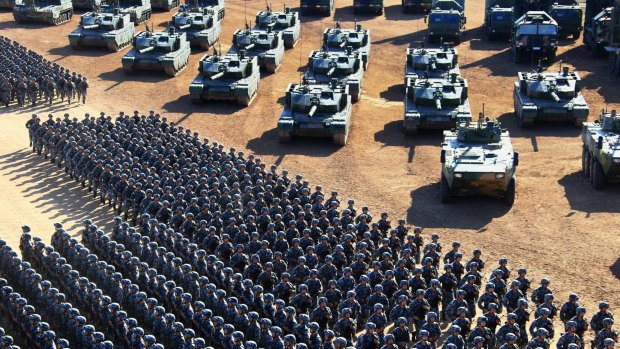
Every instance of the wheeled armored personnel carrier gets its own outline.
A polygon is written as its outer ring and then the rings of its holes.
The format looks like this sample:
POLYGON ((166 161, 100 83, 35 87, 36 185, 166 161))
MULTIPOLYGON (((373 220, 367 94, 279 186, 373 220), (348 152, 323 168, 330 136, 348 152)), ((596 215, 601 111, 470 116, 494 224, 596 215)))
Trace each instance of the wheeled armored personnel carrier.
POLYGON ((565 36, 571 35, 573 39, 579 39, 583 26, 583 11, 578 1, 574 0, 554 0, 547 10, 547 13, 558 23, 560 35, 565 36))
POLYGON ((15 6, 22 3, 22 0, 0 0, 0 9, 8 9, 12 10, 15 6))
POLYGON ((560 72, 544 72, 540 66, 536 72, 518 72, 518 79, 515 83, 513 92, 515 113, 518 122, 521 127, 532 127, 535 121, 572 121, 578 128, 586 121, 589 114, 589 108, 580 90, 580 76, 576 71, 570 72, 568 67, 564 67, 560 72))
POLYGON ((101 12, 108 13, 114 13, 118 9, 121 14, 130 14, 130 20, 136 25, 141 24, 147 21, 151 18, 152 13, 150 0, 120 0, 112 4, 108 4, 101 7, 101 12))
POLYGON ((113 52, 116 52, 132 43, 135 28, 128 14, 123 15, 117 10, 113 13, 88 12, 81 16, 80 25, 72 32, 68 36, 71 48, 79 49, 85 46, 102 46, 113 52))
POLYGON ((514 203, 516 191, 516 183, 515 172, 519 162, 518 153, 514 152, 508 130, 501 128, 499 122, 483 118, 482 113, 480 119, 477 123, 466 122, 459 124, 457 128, 444 132, 444 140, 442 144, 441 157, 442 169, 440 183, 441 202, 445 203, 449 202, 456 196, 483 195, 501 198, 510 206, 514 203))
POLYGON ((471 121, 472 117, 468 96, 468 87, 467 80, 455 73, 450 73, 447 77, 440 79, 432 79, 425 77, 419 77, 411 76, 406 78, 406 87, 405 108, 403 126, 406 134, 415 136, 420 128, 429 129, 450 129, 456 127, 457 123, 471 121))
POLYGON ((27 0, 14 6, 13 13, 14 18, 17 23, 34 22, 44 23, 54 25, 58 25, 66 23, 71 20, 73 13, 72 0, 27 0))
POLYGON ((245 106, 249 106, 257 94, 260 77, 260 73, 258 63, 258 57, 247 55, 244 50, 240 50, 234 53, 230 52, 223 56, 217 53, 204 55, 199 62, 199 74, 190 85, 189 90, 193 103, 205 102, 211 100, 221 100, 234 101, 240 105, 245 106))
POLYGON ((191 45, 198 46, 204 50, 208 50, 219 40, 221 32, 221 24, 224 14, 224 9, 217 6, 213 6, 211 1, 201 0, 181 5, 179 11, 172 16, 172 21, 177 31, 186 33, 187 39, 191 45))
POLYGON ((447 77, 449 73, 455 73, 460 74, 458 63, 458 52, 456 48, 451 47, 446 43, 440 48, 429 48, 419 47, 407 48, 405 71, 405 78, 412 76, 421 77, 426 73, 429 78, 443 78, 447 77))
POLYGON ((304 79, 309 85, 322 84, 329 84, 332 79, 337 79, 338 82, 348 85, 348 90, 351 95, 352 102, 357 102, 361 97, 364 72, 360 51, 353 51, 352 47, 347 47, 346 52, 312 51, 310 54, 307 69, 304 75, 304 79))
POLYGON ((383 15, 383 0, 353 0, 353 4, 354 14, 369 13, 379 15, 383 15))
POLYGON ((291 10, 290 7, 285 7, 283 12, 272 11, 271 6, 268 6, 265 11, 259 11, 256 16, 256 28, 258 29, 267 30, 268 27, 272 27, 273 31, 282 32, 282 40, 283 38, 285 48, 292 48, 296 45, 300 38, 301 30, 301 23, 299 17, 299 13, 291 10))
POLYGON ((431 43, 442 41, 451 41, 458 45, 461 41, 462 33, 466 23, 466 18, 464 14, 464 2, 459 3, 457 0, 434 0, 432 8, 428 16, 423 19, 428 22, 427 40, 431 43))
POLYGON ((247 25, 245 30, 237 29, 233 35, 233 45, 228 52, 235 54, 241 50, 245 51, 247 55, 258 58, 259 66, 270 73, 275 73, 282 63, 284 56, 284 43, 282 39, 282 32, 273 31, 269 26, 267 30, 255 29, 250 29, 247 25))
POLYGON ((485 7, 485 16, 484 25, 488 38, 492 39, 496 37, 509 37, 512 30, 515 0, 486 0, 485 7))
POLYGON ((587 49, 590 50, 593 58, 599 58, 608 54, 605 48, 609 43, 609 27, 611 22, 613 7, 608 7, 593 17, 585 27, 584 30, 583 42, 587 49))
POLYGON ((338 21, 334 28, 326 28, 324 32, 323 41, 323 46, 327 47, 331 51, 345 51, 346 47, 350 46, 355 50, 359 50, 361 53, 365 71, 368 67, 371 47, 370 30, 362 28, 362 25, 356 23, 354 29, 343 29, 338 21))
POLYGON ((351 119, 352 106, 348 86, 334 79, 328 84, 322 85, 296 84, 289 84, 286 92, 285 105, 277 125, 278 129, 280 142, 289 144, 294 136, 331 137, 333 143, 344 146, 347 142, 351 119))
POLYGON ((608 182, 620 182, 620 118, 614 109, 610 112, 602 111, 600 120, 583 124, 582 133, 583 148, 582 155, 582 170, 584 174, 589 180, 594 188, 598 190, 603 189, 608 182))
POLYGON ((514 62, 517 64, 524 62, 534 63, 540 60, 545 60, 552 63, 555 59, 557 48, 558 25, 556 21, 544 11, 529 11, 514 22, 511 43, 512 41, 512 51, 514 62))
POLYGON ((315 13, 328 17, 330 16, 334 8, 334 0, 300 0, 300 9, 302 15, 307 15, 315 13))
POLYGON ((122 58, 122 63, 123 69, 126 73, 130 74, 137 70, 163 70, 168 76, 173 77, 179 74, 188 64, 190 52, 190 47, 189 43, 186 39, 185 33, 179 33, 172 27, 165 31, 159 32, 145 31, 141 31, 134 37, 133 42, 134 47, 122 58))

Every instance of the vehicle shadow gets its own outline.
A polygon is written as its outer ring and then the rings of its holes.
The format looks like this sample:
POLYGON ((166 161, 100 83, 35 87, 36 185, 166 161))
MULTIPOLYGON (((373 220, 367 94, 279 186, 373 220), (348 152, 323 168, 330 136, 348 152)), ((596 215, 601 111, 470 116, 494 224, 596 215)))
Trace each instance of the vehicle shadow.
POLYGON ((610 269, 613 275, 618 279, 620 279, 620 258, 618 258, 615 262, 615 263, 610 266, 610 269))
POLYGON ((166 103, 163 105, 163 109, 172 113, 182 113, 186 115, 183 119, 184 120, 195 113, 207 113, 219 115, 231 115, 237 113, 244 108, 233 102, 221 101, 222 102, 214 101, 210 101, 207 103, 199 104, 195 104, 191 101, 191 97, 188 95, 183 95, 177 99, 166 103))
POLYGON ((441 142, 441 135, 440 131, 428 130, 422 130, 415 136, 409 136, 404 133, 401 119, 385 124, 384 129, 379 131, 374 134, 374 141, 381 143, 385 146, 391 146, 404 147, 409 149, 408 158, 408 163, 412 163, 414 160, 416 147, 421 146, 426 146, 439 145, 441 142))
POLYGON ((530 70, 533 68, 526 64, 520 65, 513 64, 511 53, 509 49, 506 49, 476 61, 462 65, 461 68, 464 69, 478 67, 486 68, 490 71, 492 76, 502 76, 507 77, 512 76, 516 77, 519 71, 530 70))
POLYGON ((144 72, 140 71, 133 74, 127 74, 124 72, 122 66, 112 71, 104 72, 99 75, 99 78, 106 81, 111 81, 119 83, 126 81, 137 81, 147 83, 157 83, 165 80, 170 79, 163 71, 159 72, 146 71, 144 72))
POLYGON ((443 204, 440 200, 440 192, 439 183, 431 183, 414 190, 411 193, 412 205, 407 211, 407 221, 423 227, 477 230, 481 232, 485 231, 484 227, 496 218, 502 217, 510 211, 510 207, 503 202, 495 198, 487 197, 476 197, 458 198, 453 202, 449 204, 443 204))
POLYGON ((580 129, 576 128, 572 123, 566 122, 554 122, 536 123, 533 128, 529 128, 525 129, 520 127, 513 112, 507 112, 497 117, 497 119, 501 124, 502 128, 509 129, 511 138, 529 138, 531 142, 533 151, 538 152, 539 150, 538 137, 563 137, 572 138, 577 137, 580 133, 580 129))
POLYGON ((108 50, 106 46, 96 47, 86 47, 79 49, 73 49, 68 43, 66 46, 62 46, 53 48, 48 50, 48 54, 62 57, 73 56, 94 57, 107 56, 115 54, 117 52, 112 52, 108 50))
POLYGON ((403 8, 401 4, 395 4, 393 5, 384 7, 384 12, 386 19, 391 21, 410 20, 414 20, 423 18, 425 16, 422 14, 404 13, 403 8))
POLYGON ((620 185, 614 184, 608 184, 603 190, 599 191, 595 190, 583 175, 581 170, 573 173, 569 174, 558 180, 558 183, 564 187, 565 193, 571 209, 578 211, 589 213, 601 212, 616 213, 620 213, 620 208, 617 204, 617 199, 620 192, 620 185))
POLYGON ((255 155, 270 155, 278 157, 274 164, 278 165, 287 154, 294 154, 303 155, 311 157, 326 157, 331 155, 341 149, 342 147, 331 143, 331 138, 293 137, 292 143, 286 144, 279 143, 278 129, 274 128, 266 131, 261 135, 248 141, 245 148, 252 151, 255 155))
POLYGON ((379 92, 379 96, 384 99, 395 102, 403 101, 405 96, 405 89, 404 84, 396 84, 391 86, 386 90, 379 92))
POLYGON ((408 45, 407 48, 415 42, 423 41, 425 37, 426 33, 426 29, 422 29, 424 30, 409 33, 398 36, 396 36, 375 41, 372 42, 372 44, 381 44, 390 43, 396 45, 408 45))
POLYGON ((365 13, 355 14, 353 4, 348 6, 340 7, 335 9, 333 17, 334 21, 347 22, 355 22, 353 21, 360 22, 367 21, 375 18, 379 16, 371 13, 365 13))

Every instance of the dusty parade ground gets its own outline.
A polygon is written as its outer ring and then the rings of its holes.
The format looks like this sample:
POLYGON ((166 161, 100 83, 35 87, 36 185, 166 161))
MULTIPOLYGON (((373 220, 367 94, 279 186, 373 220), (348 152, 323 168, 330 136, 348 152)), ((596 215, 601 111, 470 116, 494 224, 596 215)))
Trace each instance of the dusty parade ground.
MULTIPOLYGON (((204 52, 193 51, 188 69, 174 79, 155 73, 125 76, 119 60, 126 51, 113 54, 103 50, 74 51, 69 46, 67 36, 79 22, 79 16, 74 16, 72 23, 56 27, 15 24, 11 12, 0 13, 0 33, 87 77, 91 85, 88 104, 80 107, 57 103, 49 108, 1 109, 2 136, 0 140, 0 208, 3 224, 0 235, 17 249, 21 224, 31 225, 34 233, 49 241, 55 222, 62 222, 73 235, 78 234, 81 220, 92 217, 99 226, 109 226, 113 211, 101 207, 57 170, 29 151, 25 123, 32 113, 61 115, 66 112, 81 119, 84 113, 146 111, 153 109, 208 137, 257 155, 330 190, 337 189, 343 198, 354 198, 358 207, 367 203, 375 216, 386 210, 393 222, 404 216, 410 224, 424 227, 426 237, 432 232, 440 233, 444 246, 459 239, 468 258, 475 247, 481 248, 489 266, 495 265, 500 256, 508 257, 511 268, 526 266, 536 286, 542 276, 550 278, 560 305, 571 291, 578 293, 592 316, 599 300, 606 299, 614 311, 620 311, 620 228, 620 185, 611 186, 600 192, 593 190, 580 173, 581 142, 579 130, 568 124, 549 124, 522 131, 514 122, 512 90, 517 71, 532 69, 529 65, 516 66, 512 62, 507 41, 488 42, 481 27, 483 19, 483 1, 471 1, 466 4, 467 26, 463 43, 458 46, 461 72, 469 80, 471 105, 476 116, 484 104, 488 116, 497 117, 511 132, 516 150, 520 153, 516 203, 511 209, 495 199, 473 198, 445 205, 439 202, 440 149, 441 133, 425 132, 415 137, 404 137, 401 127, 403 108, 403 70, 406 47, 424 36, 426 27, 420 15, 403 15, 399 0, 386 1, 385 15, 377 17, 359 17, 358 22, 371 29, 372 45, 371 62, 365 78, 362 100, 354 106, 352 127, 348 145, 342 148, 332 145, 329 140, 297 139, 290 145, 279 145, 275 128, 287 83, 299 81, 300 65, 305 65, 309 51, 319 49, 323 29, 338 20, 346 27, 353 26, 352 0, 337 0, 333 18, 304 17, 301 42, 292 50, 287 51, 283 65, 276 75, 262 75, 257 99, 245 110, 229 104, 192 105, 188 97, 188 85, 197 72, 197 63, 204 52)), ((597 118, 602 108, 620 108, 620 91, 617 80, 609 77, 605 60, 593 60, 580 41, 562 40, 558 60, 580 71, 586 99, 591 107, 590 120, 597 118)), ((234 29, 244 27, 245 18, 252 21, 257 10, 265 8, 263 1, 226 0, 226 17, 223 24, 221 48, 228 50, 234 29)), ((156 13, 153 22, 155 29, 164 29, 172 13, 156 13)), ((274 10, 282 8, 282 1, 273 1, 274 10)), ((558 69, 558 62, 549 69, 558 69)))

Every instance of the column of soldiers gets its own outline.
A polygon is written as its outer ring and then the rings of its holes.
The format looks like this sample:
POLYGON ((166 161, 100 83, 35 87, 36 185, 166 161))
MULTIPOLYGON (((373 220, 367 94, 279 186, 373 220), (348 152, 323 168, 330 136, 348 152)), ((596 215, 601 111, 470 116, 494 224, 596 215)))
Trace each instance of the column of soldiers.
POLYGON ((39 102, 51 105, 58 97, 63 103, 66 98, 68 104, 77 99, 78 103, 85 103, 89 86, 87 78, 49 61, 40 55, 5 37, 0 35, 0 103, 6 107, 15 101, 18 107, 22 107, 29 103, 34 106, 39 102))
POLYGON ((122 271, 167 308, 185 326, 191 327, 215 349, 264 348, 328 349, 355 346, 359 349, 404 348, 435 349, 439 344, 448 349, 481 348, 549 348, 552 339, 557 339, 556 349, 585 348, 584 334, 591 329, 594 333, 593 349, 612 349, 617 338, 608 304, 603 301, 589 322, 576 294, 558 308, 549 279, 541 279, 540 286, 532 291, 525 267, 512 271, 504 257, 495 265, 487 266, 480 250, 475 250, 466 262, 459 242, 452 242, 450 251, 444 251, 439 235, 423 236, 421 227, 410 230, 403 219, 393 226, 386 212, 374 218, 367 206, 358 211, 353 199, 342 205, 338 192, 325 193, 320 185, 313 187, 300 175, 289 177, 288 171, 270 167, 254 156, 199 137, 198 133, 174 124, 152 111, 145 116, 136 111, 131 115, 121 113, 114 119, 102 112, 98 118, 88 115, 81 121, 66 116, 43 124, 35 115, 29 127, 33 150, 45 155, 102 202, 124 217, 116 219, 114 231, 108 236, 87 221, 83 233, 83 246, 66 235, 56 246, 83 256, 91 265, 97 255, 122 271), (559 315, 564 327, 558 334, 553 320, 559 315), (445 340, 440 324, 449 325, 445 340))

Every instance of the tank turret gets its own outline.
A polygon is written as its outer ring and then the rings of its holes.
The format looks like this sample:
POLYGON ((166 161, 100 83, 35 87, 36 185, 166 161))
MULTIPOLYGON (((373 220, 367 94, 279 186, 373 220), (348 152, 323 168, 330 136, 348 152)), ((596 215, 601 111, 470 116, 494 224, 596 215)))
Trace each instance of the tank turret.
POLYGON ((350 29, 343 29, 338 21, 334 28, 329 28, 325 29, 323 37, 323 47, 330 51, 344 51, 349 46, 353 48, 353 50, 360 51, 362 56, 362 60, 364 64, 364 69, 367 70, 369 62, 371 45, 370 32, 368 29, 363 29, 361 24, 355 24, 354 28, 350 29))
POLYGON ((239 29, 234 32, 233 37, 233 45, 229 52, 234 53, 240 50, 244 50, 250 56, 256 56, 260 67, 271 73, 275 73, 282 63, 284 56, 284 43, 282 37, 282 32, 272 30, 272 27, 267 27, 267 30, 257 29, 249 29, 249 25, 246 25, 246 29, 239 29))
POLYGON ((450 73, 460 74, 458 63, 458 52, 456 48, 450 47, 449 43, 444 43, 441 48, 428 48, 422 47, 408 48, 407 52, 405 70, 405 77, 413 76, 414 74, 420 77, 426 73, 429 78, 444 78, 450 73))
POLYGON ((191 45, 198 46, 204 50, 210 49, 213 45, 219 41, 221 30, 221 23, 224 16, 224 9, 218 6, 212 5, 212 1, 202 1, 190 2, 180 6, 179 12, 173 15, 172 22, 177 30, 186 33, 187 39, 191 45))
POLYGON ((529 72, 518 72, 518 80, 514 86, 515 114, 520 124, 525 127, 531 126, 537 120, 565 120, 574 122, 579 128, 587 118, 589 111, 587 104, 580 91, 581 87, 579 74, 564 66, 558 73, 544 72, 541 67, 537 71, 529 72))
POLYGON ((117 1, 109 3, 101 7, 101 12, 108 13, 113 13, 118 10, 122 14, 130 14, 130 20, 136 25, 147 22, 151 17, 152 12, 150 0, 117 0, 117 1))
POLYGON ((270 26, 273 31, 282 32, 282 38, 284 41, 285 48, 293 48, 299 40, 301 32, 301 23, 299 19, 299 13, 291 10, 291 8, 285 6, 283 12, 277 12, 272 10, 271 5, 269 5, 265 11, 259 11, 256 15, 256 24, 255 28, 258 29, 267 30, 270 26))
POLYGON ((79 49, 85 46, 102 46, 107 47, 110 51, 115 52, 131 44, 135 30, 134 25, 131 21, 129 14, 121 14, 119 10, 115 9, 112 13, 88 12, 81 16, 78 28, 72 32, 68 36, 71 47, 75 49, 79 49))
POLYGON ((354 51, 352 47, 347 47, 344 52, 339 51, 335 52, 329 51, 312 51, 309 56, 309 60, 306 71, 304 75, 304 80, 310 84, 327 84, 333 79, 348 85, 353 102, 358 101, 361 96, 364 72, 362 59, 360 51, 354 51))

